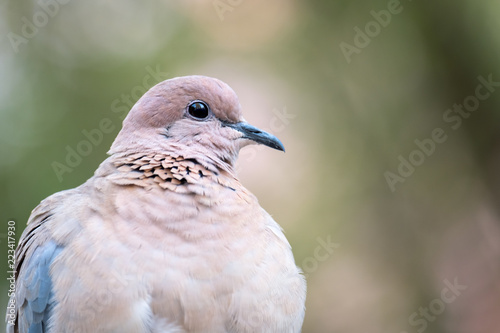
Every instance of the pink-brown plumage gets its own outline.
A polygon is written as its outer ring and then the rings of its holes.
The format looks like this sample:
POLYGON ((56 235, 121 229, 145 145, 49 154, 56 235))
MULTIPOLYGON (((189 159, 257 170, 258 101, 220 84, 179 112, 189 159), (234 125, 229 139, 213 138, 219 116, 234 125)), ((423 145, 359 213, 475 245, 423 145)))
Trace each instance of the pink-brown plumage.
POLYGON ((87 182, 74 189, 58 193, 44 200, 33 212, 17 249, 18 271, 18 324, 15 328, 8 326, 9 332, 27 332, 27 328, 35 323, 36 311, 46 299, 37 296, 32 272, 42 272, 36 261, 51 249, 51 255, 47 262, 52 296, 47 298, 43 314, 47 314, 47 321, 41 320, 42 332, 300 332, 304 315, 305 281, 295 264, 290 247, 278 224, 260 207, 256 198, 241 185, 234 172, 234 163, 241 148, 256 141, 281 150, 282 146, 277 139, 244 123, 237 96, 231 88, 219 80, 200 76, 192 76, 167 80, 155 86, 140 99, 128 115, 106 159, 87 182), (206 118, 199 119, 189 114, 189 104, 200 100, 211 109, 206 118))

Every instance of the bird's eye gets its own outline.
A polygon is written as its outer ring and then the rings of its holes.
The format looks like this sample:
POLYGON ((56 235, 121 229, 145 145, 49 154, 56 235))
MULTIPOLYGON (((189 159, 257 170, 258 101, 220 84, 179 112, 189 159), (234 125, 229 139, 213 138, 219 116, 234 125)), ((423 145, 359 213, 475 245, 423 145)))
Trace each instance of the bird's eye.
POLYGON ((188 106, 188 113, 194 118, 200 120, 206 119, 209 115, 210 113, 208 105, 205 102, 201 101, 192 101, 188 106))

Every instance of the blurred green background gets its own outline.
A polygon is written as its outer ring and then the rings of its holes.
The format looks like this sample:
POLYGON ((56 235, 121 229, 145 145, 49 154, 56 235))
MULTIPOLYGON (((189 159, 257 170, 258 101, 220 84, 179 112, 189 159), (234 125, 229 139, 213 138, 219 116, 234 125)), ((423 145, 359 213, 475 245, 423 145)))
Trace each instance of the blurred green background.
MULTIPOLYGON (((5 0, 0 4, 0 196, 2 267, 7 264, 7 221, 15 220, 18 239, 31 211, 45 196, 80 185, 94 173, 120 128, 125 111, 152 85, 171 77, 195 74, 214 76, 228 83, 238 93, 247 121, 280 136, 287 149, 287 154, 250 146, 241 152, 238 170, 243 183, 258 196, 261 203, 285 229, 298 263, 308 276, 308 299, 303 332, 394 332, 497 332, 500 325, 500 178, 497 174, 500 167, 500 2, 491 0, 397 1, 284 1, 245 0, 173 1, 82 1, 60 0, 21 1, 5 0), (85 133, 99 129, 102 120, 108 118, 114 129, 89 146, 85 133), (68 151, 88 148, 80 161, 66 162, 68 151), (55 164, 69 167, 57 175, 55 164)), ((0 272, 1 304, 7 304, 6 268, 0 272)))

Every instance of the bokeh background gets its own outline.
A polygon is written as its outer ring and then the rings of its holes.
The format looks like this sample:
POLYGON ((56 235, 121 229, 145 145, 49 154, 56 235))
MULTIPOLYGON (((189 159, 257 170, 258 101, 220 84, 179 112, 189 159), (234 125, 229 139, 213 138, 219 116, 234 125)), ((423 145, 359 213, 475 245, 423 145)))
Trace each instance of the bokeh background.
MULTIPOLYGON (((303 332, 410 332, 497 332, 500 325, 500 178, 498 174, 500 166, 500 2, 492 0, 396 1, 360 1, 334 0, 291 1, 279 0, 139 1, 3 0, 0 6, 0 221, 0 264, 7 266, 7 220, 16 221, 18 239, 31 211, 45 196, 80 185, 94 173, 120 128, 123 114, 153 84, 174 76, 201 74, 221 78, 238 92, 247 121, 280 136, 287 149, 286 154, 255 147, 242 150, 238 169, 242 180, 287 232, 298 265, 304 268, 308 281, 307 309, 303 332), (85 133, 99 130, 102 119, 109 119, 114 128, 89 146, 85 133), (86 154, 69 165, 66 160, 69 151, 81 149, 86 154), (428 143, 433 131, 441 129, 441 142, 428 143), (427 142, 427 153, 414 142, 427 142), (458 111, 463 102, 473 111, 458 111)), ((6 267, 0 271, 0 301, 7 304, 6 267)))

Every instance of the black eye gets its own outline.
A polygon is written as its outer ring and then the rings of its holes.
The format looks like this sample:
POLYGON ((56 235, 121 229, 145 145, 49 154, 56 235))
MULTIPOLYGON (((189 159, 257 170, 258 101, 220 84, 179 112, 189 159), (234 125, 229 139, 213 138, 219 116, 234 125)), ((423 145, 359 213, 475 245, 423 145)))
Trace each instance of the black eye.
POLYGON ((188 113, 193 117, 200 120, 202 119, 206 119, 209 115, 210 114, 208 105, 205 102, 201 101, 193 101, 195 102, 191 102, 188 106, 188 113))

